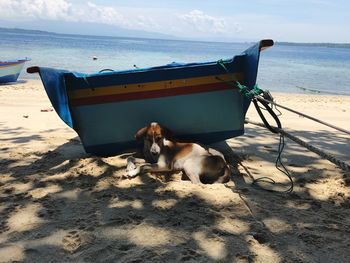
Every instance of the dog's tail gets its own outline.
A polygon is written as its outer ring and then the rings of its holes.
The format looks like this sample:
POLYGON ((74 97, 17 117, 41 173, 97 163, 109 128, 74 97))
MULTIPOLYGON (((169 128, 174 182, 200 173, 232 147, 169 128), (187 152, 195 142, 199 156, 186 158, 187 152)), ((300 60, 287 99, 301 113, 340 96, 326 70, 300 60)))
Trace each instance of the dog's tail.
POLYGON ((230 165, 225 165, 223 173, 223 175, 219 177, 217 181, 215 182, 220 183, 226 183, 230 181, 231 175, 231 170, 229 166, 230 165))
POLYGON ((204 159, 202 159, 202 171, 200 175, 200 180, 203 184, 224 183, 228 182, 229 181, 231 176, 231 172, 230 168, 221 156, 209 155, 204 157, 199 157, 204 159))

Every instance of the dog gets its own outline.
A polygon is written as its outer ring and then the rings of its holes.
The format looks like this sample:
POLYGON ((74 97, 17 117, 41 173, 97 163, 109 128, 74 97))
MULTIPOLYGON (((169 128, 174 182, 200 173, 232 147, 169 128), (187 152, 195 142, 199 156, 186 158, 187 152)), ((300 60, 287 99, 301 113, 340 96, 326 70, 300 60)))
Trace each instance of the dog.
POLYGON ((143 153, 145 160, 132 157, 129 157, 127 161, 126 177, 131 178, 146 172, 172 172, 181 171, 195 184, 204 183, 202 184, 226 183, 230 180, 231 172, 229 165, 226 162, 222 153, 210 148, 207 149, 198 144, 193 143, 178 142, 172 138, 172 133, 166 128, 155 122, 153 122, 147 126, 142 128, 134 135, 137 140, 143 139, 143 153), (136 166, 137 162, 141 165, 136 166))

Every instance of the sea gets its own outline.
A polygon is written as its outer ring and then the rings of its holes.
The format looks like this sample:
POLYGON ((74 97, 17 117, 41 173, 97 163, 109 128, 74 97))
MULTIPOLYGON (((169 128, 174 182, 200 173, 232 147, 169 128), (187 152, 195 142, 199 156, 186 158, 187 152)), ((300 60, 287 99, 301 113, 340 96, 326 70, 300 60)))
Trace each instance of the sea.
MULTIPOLYGON (((136 67, 140 68, 163 65, 175 62, 183 63, 216 61, 220 59, 227 59, 241 53, 255 42, 233 43, 153 39, 73 35, 59 34, 37 31, 0 29, 0 60, 8 60, 29 57, 31 61, 26 63, 26 67, 35 66, 50 67, 85 73, 94 73, 103 69, 124 70, 136 67)), ((324 44, 312 43, 302 44, 279 42, 277 41, 274 46, 261 53, 257 83, 261 88, 274 92, 302 93, 346 95, 350 95, 350 44, 324 44)), ((19 78, 23 80, 39 78, 37 74, 27 74, 24 69, 19 78)))

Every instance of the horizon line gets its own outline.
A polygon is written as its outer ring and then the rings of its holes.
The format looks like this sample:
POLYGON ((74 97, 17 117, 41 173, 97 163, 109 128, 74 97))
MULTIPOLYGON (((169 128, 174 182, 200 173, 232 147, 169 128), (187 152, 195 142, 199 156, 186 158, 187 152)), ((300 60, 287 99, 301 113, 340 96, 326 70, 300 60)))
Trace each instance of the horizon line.
MULTIPOLYGON (((140 39, 159 40, 180 41, 197 42, 220 43, 255 43, 261 40, 241 40, 233 41, 235 40, 229 41, 231 40, 223 41, 217 41, 201 39, 190 39, 182 38, 175 36, 169 35, 169 38, 149 37, 122 36, 104 35, 85 34, 73 33, 63 33, 51 31, 42 30, 38 29, 28 29, 16 27, 0 27, 0 30, 8 30, 34 32, 42 34, 47 34, 72 36, 93 37, 119 38, 140 39)), ((350 47, 350 42, 304 42, 282 41, 274 41, 275 45, 319 45, 324 46, 331 45, 335 45, 339 47, 350 47)), ((152 33, 151 31, 146 33, 152 33)))

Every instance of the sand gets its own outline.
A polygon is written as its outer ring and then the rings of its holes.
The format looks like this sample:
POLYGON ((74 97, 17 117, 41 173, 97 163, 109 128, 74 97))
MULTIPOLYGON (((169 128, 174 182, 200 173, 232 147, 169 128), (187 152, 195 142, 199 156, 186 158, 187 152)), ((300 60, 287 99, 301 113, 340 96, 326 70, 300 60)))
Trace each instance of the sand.
MULTIPOLYGON (((76 134, 62 122, 52 108, 39 81, 31 80, 0 87, 0 262, 350 262, 350 174, 287 139, 283 160, 292 175, 295 184, 293 194, 286 194, 264 191, 251 186, 252 178, 267 176, 274 178, 279 186, 288 187, 288 179, 274 167, 279 138, 265 129, 250 125, 246 125, 246 135, 226 141, 230 149, 220 144, 233 168, 232 181, 226 185, 194 185, 180 180, 182 174, 168 175, 144 175, 130 180, 122 178, 126 163, 125 155, 103 158, 92 156, 85 153, 76 134)), ((350 97, 273 93, 275 99, 281 103, 345 128, 350 129, 350 97)), ((285 129, 348 162, 350 154, 349 137, 338 132, 281 110, 281 119, 285 129)), ((247 114, 251 120, 260 120, 252 106, 247 114)))

